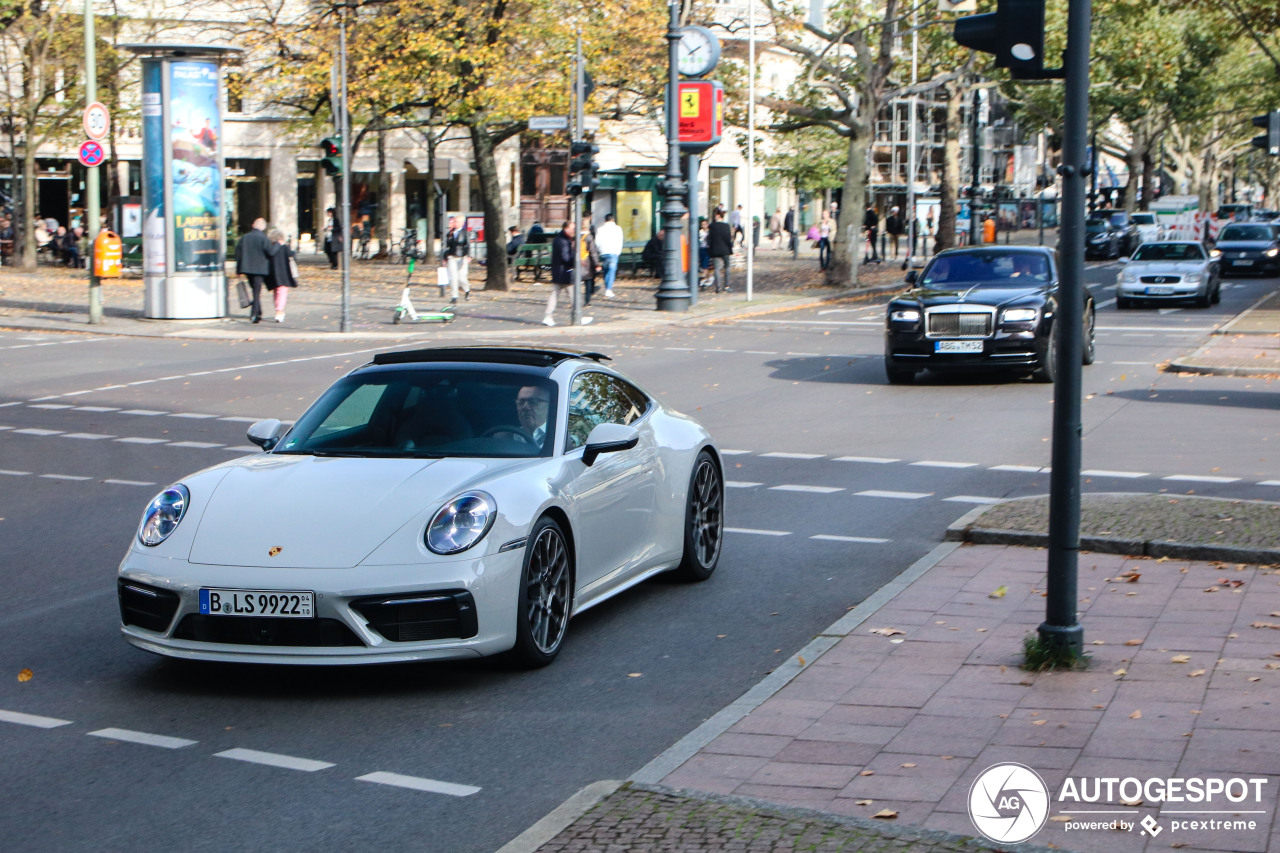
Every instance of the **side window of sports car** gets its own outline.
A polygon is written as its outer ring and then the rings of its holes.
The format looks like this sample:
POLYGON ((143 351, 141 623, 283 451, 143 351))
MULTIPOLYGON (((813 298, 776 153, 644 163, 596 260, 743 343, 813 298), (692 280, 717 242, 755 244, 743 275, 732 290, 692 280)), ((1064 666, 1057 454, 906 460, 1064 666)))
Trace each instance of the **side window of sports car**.
POLYGON ((593 371, 586 371, 574 377, 570 388, 566 448, 570 450, 583 446, 592 429, 601 423, 629 424, 644 414, 648 405, 647 398, 636 389, 621 381, 606 374, 593 371))

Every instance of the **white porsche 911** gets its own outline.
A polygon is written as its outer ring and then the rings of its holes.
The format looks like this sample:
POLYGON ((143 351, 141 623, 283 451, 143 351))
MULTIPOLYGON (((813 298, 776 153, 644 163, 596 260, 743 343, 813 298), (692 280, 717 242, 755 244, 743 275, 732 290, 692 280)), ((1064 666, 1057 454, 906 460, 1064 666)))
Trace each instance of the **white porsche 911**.
POLYGON ((167 488, 152 500, 119 570, 118 591, 124 638, 143 650, 186 659, 295 664, 341 664, 463 658, 507 652, 528 666, 543 666, 557 657, 571 617, 658 573, 672 571, 693 582, 709 578, 718 564, 724 531, 724 480, 719 453, 706 430, 690 418, 667 409, 593 353, 517 348, 460 347, 384 353, 337 381, 287 430, 275 419, 253 424, 247 436, 265 451, 205 469, 167 488))

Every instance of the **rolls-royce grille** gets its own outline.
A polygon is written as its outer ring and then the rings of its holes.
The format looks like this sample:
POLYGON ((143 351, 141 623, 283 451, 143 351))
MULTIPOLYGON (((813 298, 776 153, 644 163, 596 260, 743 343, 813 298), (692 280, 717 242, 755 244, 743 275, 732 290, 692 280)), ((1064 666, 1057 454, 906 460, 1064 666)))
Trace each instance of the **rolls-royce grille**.
POLYGON ((989 337, 992 331, 992 314, 987 312, 980 313, 930 313, 927 318, 927 336, 932 337, 989 337))

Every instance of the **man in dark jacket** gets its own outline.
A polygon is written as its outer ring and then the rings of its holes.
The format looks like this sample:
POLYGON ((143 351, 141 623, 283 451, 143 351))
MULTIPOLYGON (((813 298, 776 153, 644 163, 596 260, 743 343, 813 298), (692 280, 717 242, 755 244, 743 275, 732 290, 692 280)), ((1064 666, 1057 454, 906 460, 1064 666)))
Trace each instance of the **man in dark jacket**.
POLYGON ((864 216, 863 228, 870 246, 869 250, 864 257, 864 262, 879 261, 876 245, 876 241, 878 233, 879 217, 877 212, 872 204, 868 203, 864 216))
MULTIPOLYGON (((552 285, 548 298, 543 324, 547 326, 555 326, 554 313, 558 300, 558 294, 563 292, 572 299, 572 291, 568 290, 573 284, 573 274, 575 259, 575 227, 572 220, 565 220, 562 230, 555 235, 552 241, 551 260, 551 277, 552 285)), ((581 324, 586 325, 593 321, 591 317, 581 317, 581 324)))
POLYGON ((267 223, 262 217, 253 222, 251 230, 238 241, 236 249, 236 273, 247 277, 252 293, 252 299, 250 307, 250 318, 252 323, 260 322, 262 310, 260 298, 261 290, 270 271, 270 259, 274 252, 265 232, 267 223))
POLYGON ((795 232, 796 225, 795 208, 791 206, 785 216, 784 223, 784 231, 786 232, 788 241, 788 249, 795 252, 797 248, 797 235, 795 232))
POLYGON ((729 263, 734 244, 734 235, 731 227, 725 220, 724 210, 715 210, 714 219, 708 230, 708 247, 713 272, 715 293, 720 293, 723 286, 724 293, 730 292, 729 279, 729 263))

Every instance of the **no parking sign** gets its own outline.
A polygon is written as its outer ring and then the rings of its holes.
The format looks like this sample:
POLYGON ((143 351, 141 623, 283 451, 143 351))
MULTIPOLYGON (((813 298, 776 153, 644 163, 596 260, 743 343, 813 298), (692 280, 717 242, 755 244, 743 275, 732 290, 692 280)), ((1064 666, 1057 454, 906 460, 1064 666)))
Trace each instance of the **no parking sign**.
POLYGON ((86 167, 95 167, 103 163, 106 158, 106 154, 104 148, 98 141, 92 140, 87 140, 81 144, 78 153, 79 162, 86 167))

